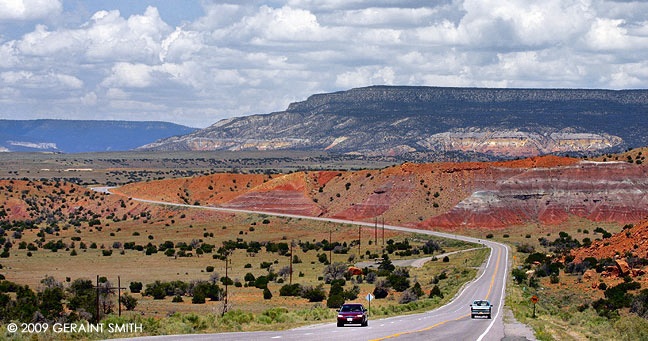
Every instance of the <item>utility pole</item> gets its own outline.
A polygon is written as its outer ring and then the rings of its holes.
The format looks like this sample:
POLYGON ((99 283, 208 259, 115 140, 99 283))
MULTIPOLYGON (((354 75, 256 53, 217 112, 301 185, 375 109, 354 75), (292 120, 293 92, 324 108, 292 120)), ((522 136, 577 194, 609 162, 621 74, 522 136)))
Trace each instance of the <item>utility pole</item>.
POLYGON ((290 277, 289 284, 292 284, 293 266, 293 246, 294 240, 291 240, 290 249, 290 277))
MULTIPOLYGON (((96 282, 96 286, 93 287, 96 289, 96 314, 97 322, 101 321, 100 320, 100 294, 101 287, 99 284, 99 275, 97 275, 96 282)), ((108 291, 117 289, 118 291, 118 302, 119 316, 121 316, 121 289, 127 289, 120 286, 120 276, 118 276, 118 285, 117 287, 107 286, 103 289, 109 290, 108 291)))
POLYGON ((120 276, 118 276, 118 299, 119 315, 121 318, 121 291, 120 276))
POLYGON ((228 268, 229 268, 231 263, 229 259, 229 252, 228 250, 225 254, 225 278, 224 282, 225 286, 225 296, 224 300, 225 306, 224 304, 223 314, 227 311, 228 303, 228 283, 229 285, 228 268))
POLYGON ((329 263, 332 264, 332 248, 333 250, 332 243, 332 227, 330 227, 329 230, 329 263))
POLYGON ((360 258, 361 254, 361 225, 358 225, 358 258, 360 258))
POLYGON ((376 215, 375 220, 374 233, 375 237, 374 244, 376 245, 376 249, 378 247, 377 244, 377 232, 378 222, 378 218, 376 215))
POLYGON ((382 242, 383 252, 384 254, 385 240, 385 220, 383 216, 382 221, 382 242))
POLYGON ((96 314, 97 324, 100 320, 100 316, 99 299, 100 292, 99 281, 99 275, 97 275, 96 278, 96 314))

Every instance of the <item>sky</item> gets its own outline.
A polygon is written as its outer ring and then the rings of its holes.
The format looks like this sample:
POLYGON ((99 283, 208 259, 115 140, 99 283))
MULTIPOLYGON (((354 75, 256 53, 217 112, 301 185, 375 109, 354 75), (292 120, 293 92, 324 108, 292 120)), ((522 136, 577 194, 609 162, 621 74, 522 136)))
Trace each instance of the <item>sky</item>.
POLYGON ((375 85, 477 86, 482 87, 605 88, 609 89, 648 88, 648 1, 561 0, 373 0, 201 1, 181 0, 0 0, 0 119, 33 119, 38 118, 143 120, 166 121, 202 128, 229 117, 285 110, 289 103, 306 99, 311 94, 375 85))

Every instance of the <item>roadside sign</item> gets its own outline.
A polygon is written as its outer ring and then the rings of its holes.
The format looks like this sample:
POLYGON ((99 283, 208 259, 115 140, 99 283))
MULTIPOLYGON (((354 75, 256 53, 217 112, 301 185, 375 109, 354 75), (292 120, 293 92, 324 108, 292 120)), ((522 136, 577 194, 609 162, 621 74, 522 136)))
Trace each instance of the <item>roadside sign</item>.
POLYGON ((374 296, 370 293, 368 293, 365 298, 366 298, 366 299, 369 303, 368 316, 370 315, 371 307, 371 302, 374 298, 374 296))
POLYGON ((365 298, 366 298, 367 301, 370 302, 374 299, 374 296, 370 293, 368 293, 365 298))
POLYGON ((537 317, 536 316, 536 304, 538 301, 539 300, 537 296, 535 294, 533 297, 532 295, 531 301, 533 304, 533 318, 537 317))

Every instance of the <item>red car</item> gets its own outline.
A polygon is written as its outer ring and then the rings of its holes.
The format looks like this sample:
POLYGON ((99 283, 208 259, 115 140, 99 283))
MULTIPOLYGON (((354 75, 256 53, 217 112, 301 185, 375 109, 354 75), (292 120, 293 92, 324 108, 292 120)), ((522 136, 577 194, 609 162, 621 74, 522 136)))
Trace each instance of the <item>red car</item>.
POLYGON ((352 303, 350 304, 345 304, 338 310, 337 321, 337 327, 341 327, 347 324, 359 324, 364 327, 368 326, 368 313, 362 304, 356 303, 352 303))

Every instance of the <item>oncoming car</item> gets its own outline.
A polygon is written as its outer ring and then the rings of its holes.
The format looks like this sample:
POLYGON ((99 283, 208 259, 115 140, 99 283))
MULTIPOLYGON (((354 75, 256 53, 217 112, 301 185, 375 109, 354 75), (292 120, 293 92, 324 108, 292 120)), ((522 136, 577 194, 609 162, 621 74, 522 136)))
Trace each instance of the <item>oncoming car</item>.
POLYGON ((470 305, 471 309, 471 318, 475 318, 477 316, 485 316, 489 319, 491 318, 492 306, 489 301, 485 300, 476 300, 470 305))
POLYGON ((347 324, 359 324, 364 327, 368 326, 368 315, 367 311, 362 304, 356 303, 350 304, 344 304, 338 312, 337 319, 337 327, 341 327, 347 324))

